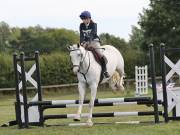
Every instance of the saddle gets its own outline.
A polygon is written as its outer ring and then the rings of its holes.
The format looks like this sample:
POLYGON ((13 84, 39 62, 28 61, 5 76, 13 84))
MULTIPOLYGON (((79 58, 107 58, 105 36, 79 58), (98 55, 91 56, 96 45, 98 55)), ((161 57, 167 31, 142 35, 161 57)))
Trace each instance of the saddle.
POLYGON ((102 62, 101 63, 102 60, 102 56, 101 55, 97 53, 96 49, 92 47, 86 47, 85 49, 92 52, 93 55, 96 61, 96 62, 102 66, 102 64, 101 64, 102 62))

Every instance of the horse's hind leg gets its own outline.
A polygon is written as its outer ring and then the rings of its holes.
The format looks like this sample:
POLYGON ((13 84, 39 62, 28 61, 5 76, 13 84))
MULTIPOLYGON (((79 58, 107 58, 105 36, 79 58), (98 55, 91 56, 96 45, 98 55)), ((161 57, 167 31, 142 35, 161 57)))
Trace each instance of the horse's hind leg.
POLYGON ((74 117, 74 121, 80 121, 80 117, 82 110, 83 104, 85 93, 86 84, 84 83, 79 82, 78 84, 79 96, 79 106, 76 116, 74 117))
POLYGON ((123 77, 124 79, 124 70, 122 70, 122 69, 118 67, 117 70, 118 74, 119 72, 120 80, 118 86, 118 87, 120 90, 124 90, 124 85, 123 87, 124 82, 123 77))
POLYGON ((97 86, 95 83, 90 85, 91 93, 91 97, 89 107, 90 111, 89 109, 89 114, 87 122, 88 125, 91 126, 93 125, 92 118, 92 114, 94 106, 94 102, 96 97, 97 90, 97 86))

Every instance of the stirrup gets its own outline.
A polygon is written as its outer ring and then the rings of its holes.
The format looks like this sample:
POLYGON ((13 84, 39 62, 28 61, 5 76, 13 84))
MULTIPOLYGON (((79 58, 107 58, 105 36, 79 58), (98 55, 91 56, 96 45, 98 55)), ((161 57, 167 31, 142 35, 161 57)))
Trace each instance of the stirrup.
POLYGON ((110 76, 108 72, 106 71, 103 73, 106 78, 109 78, 110 76))

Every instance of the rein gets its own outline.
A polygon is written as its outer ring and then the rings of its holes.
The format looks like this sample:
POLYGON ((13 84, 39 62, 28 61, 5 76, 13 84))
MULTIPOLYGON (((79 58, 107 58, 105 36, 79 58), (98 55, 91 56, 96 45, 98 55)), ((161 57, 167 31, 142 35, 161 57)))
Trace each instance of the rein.
POLYGON ((79 73, 81 73, 86 81, 87 84, 86 74, 88 73, 90 66, 90 59, 89 52, 87 50, 84 58, 83 61, 80 62, 80 65, 82 65, 82 63, 83 63, 87 53, 88 53, 89 62, 88 67, 85 73, 83 73, 79 71, 79 73))

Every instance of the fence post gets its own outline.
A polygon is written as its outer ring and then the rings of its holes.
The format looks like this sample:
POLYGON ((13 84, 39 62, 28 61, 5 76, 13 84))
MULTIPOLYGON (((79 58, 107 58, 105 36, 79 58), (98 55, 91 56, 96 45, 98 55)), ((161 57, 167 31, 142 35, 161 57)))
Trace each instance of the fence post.
POLYGON ((164 116, 165 122, 166 122, 170 121, 168 119, 168 108, 167 110, 168 106, 167 92, 166 85, 166 67, 164 59, 165 53, 165 44, 161 43, 160 46, 160 51, 161 63, 162 79, 163 93, 163 100, 164 112, 164 116))
POLYGON ((154 53, 153 44, 150 44, 149 46, 150 60, 151 74, 152 81, 151 79, 152 83, 152 87, 153 97, 154 111, 154 115, 155 123, 159 123, 159 118, 158 105, 157 96, 156 81, 156 77, 155 79, 156 75, 155 66, 155 62, 154 53))
POLYGON ((23 94, 23 98, 24 112, 24 127, 27 128, 28 128, 29 124, 28 108, 27 100, 27 96, 26 83, 26 75, 25 70, 24 59, 24 55, 23 51, 20 55, 20 61, 21 67, 21 71, 22 77, 21 75, 22 79, 22 87, 23 91, 22 89, 23 94))

